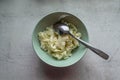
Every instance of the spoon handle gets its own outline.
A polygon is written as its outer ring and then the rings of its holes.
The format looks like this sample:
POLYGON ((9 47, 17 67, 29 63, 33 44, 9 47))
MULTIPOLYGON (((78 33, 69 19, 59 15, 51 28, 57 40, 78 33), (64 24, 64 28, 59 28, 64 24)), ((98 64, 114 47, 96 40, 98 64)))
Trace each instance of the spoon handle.
POLYGON ((104 52, 94 47, 90 44, 86 42, 81 39, 76 38, 73 34, 69 33, 71 36, 77 40, 82 44, 94 52, 98 55, 102 57, 103 59, 107 60, 109 57, 109 55, 108 55, 104 52))

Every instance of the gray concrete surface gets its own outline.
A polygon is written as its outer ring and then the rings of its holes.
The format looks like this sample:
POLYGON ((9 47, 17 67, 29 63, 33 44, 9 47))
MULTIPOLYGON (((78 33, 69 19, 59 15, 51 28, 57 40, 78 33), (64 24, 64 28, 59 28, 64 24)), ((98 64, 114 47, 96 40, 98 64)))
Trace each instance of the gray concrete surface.
POLYGON ((0 0, 0 80, 120 80, 120 0, 0 0), (46 15, 53 12, 57 12, 58 11, 63 11, 68 12, 75 15, 81 19, 84 23, 86 26, 88 30, 90 39, 90 43, 103 50, 111 56, 111 58, 107 61, 104 60, 89 50, 87 53, 79 62, 72 66, 65 68, 55 68, 47 65, 40 60, 35 53, 32 47, 31 37, 33 29, 39 20, 46 15))

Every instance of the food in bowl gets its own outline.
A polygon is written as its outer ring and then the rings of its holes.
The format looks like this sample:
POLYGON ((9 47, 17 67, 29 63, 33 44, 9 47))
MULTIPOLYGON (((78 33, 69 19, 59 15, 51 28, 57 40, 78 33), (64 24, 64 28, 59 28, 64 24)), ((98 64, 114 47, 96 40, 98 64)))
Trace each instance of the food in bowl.
MULTIPOLYGON (((40 42, 41 48, 45 51, 50 55, 55 58, 59 60, 66 59, 68 59, 71 55, 72 57, 72 51, 79 46, 79 42, 75 39, 69 35, 65 34, 67 35, 60 35, 56 32, 53 30, 53 25, 49 26, 42 32, 39 32, 38 34, 38 38, 40 42)), ((81 38, 81 33, 77 31, 77 29, 74 24, 67 22, 63 21, 61 22, 69 26, 70 30, 70 31, 75 37, 80 38, 81 38)))

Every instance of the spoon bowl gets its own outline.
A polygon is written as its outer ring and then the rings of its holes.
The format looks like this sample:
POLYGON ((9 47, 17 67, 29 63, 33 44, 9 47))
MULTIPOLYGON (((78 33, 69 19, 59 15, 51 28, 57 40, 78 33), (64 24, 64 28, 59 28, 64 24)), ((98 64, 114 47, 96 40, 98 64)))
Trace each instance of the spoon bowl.
POLYGON ((56 23, 58 24, 54 24, 53 27, 54 31, 58 32, 60 35, 64 34, 68 34, 69 32, 69 28, 66 24, 60 23, 56 23))

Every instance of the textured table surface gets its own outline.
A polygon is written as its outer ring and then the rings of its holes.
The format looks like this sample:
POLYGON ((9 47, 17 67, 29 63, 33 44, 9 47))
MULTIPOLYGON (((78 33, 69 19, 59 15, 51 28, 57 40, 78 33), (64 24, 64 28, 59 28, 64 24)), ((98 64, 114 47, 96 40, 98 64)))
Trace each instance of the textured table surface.
POLYGON ((0 80, 120 80, 120 0, 0 0, 0 80), (103 50, 111 56, 109 60, 106 61, 101 58, 89 50, 86 54, 79 62, 72 66, 65 68, 55 68, 47 65, 40 60, 35 53, 32 47, 31 35, 35 26, 39 20, 48 14, 53 12, 57 12, 57 11, 61 12, 62 11, 68 12, 80 18, 86 26, 88 30, 90 39, 90 43, 103 50))

